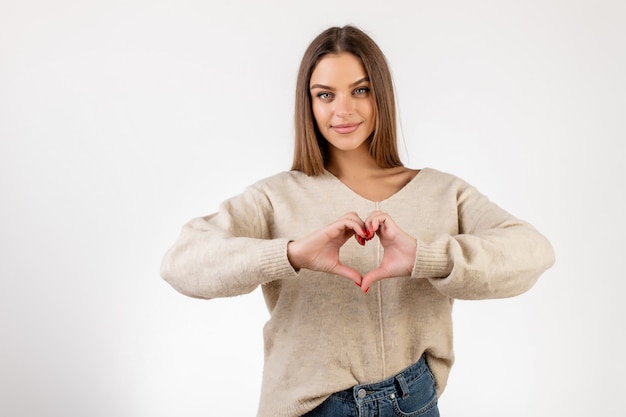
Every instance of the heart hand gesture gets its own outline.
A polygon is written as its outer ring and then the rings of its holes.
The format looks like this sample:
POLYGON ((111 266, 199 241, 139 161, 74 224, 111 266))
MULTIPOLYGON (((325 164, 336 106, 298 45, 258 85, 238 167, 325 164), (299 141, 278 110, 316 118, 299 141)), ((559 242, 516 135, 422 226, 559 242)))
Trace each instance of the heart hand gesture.
POLYGON ((338 275, 354 281, 358 285, 367 293, 371 285, 378 280, 395 277, 410 275, 414 263, 417 243, 415 239, 400 229, 388 214, 376 210, 363 222, 355 212, 348 213, 333 223, 299 240, 291 241, 288 245, 288 257, 292 265, 297 269, 304 268, 338 275), (362 246, 375 235, 377 234, 384 249, 383 261, 377 268, 367 273, 362 277, 357 270, 341 263, 338 258, 340 249, 353 235, 362 246))

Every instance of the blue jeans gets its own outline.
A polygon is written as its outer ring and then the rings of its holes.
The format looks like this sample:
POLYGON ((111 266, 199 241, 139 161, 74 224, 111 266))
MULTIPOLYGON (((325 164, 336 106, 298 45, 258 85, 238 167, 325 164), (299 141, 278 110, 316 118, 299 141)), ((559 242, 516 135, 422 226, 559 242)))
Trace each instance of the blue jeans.
POLYGON ((371 384, 358 385, 331 395, 326 401, 303 417, 423 417, 439 417, 434 379, 423 356, 419 361, 395 376, 383 381, 371 384))

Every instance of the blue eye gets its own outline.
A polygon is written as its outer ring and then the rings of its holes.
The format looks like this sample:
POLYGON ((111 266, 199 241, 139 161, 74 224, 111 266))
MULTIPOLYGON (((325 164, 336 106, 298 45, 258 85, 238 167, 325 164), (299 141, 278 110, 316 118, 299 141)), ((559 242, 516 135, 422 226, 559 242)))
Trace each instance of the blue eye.
POLYGON ((316 95, 319 98, 323 100, 326 100, 331 98, 331 94, 327 92, 321 92, 316 95))
POLYGON ((355 95, 361 95, 366 94, 371 90, 367 87, 360 87, 356 89, 355 89, 353 93, 355 95))

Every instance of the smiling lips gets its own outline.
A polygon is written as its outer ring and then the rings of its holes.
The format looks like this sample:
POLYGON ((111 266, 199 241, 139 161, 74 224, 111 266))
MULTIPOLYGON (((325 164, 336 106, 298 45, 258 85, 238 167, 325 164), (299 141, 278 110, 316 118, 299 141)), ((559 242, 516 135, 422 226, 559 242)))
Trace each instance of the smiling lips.
POLYGON ((348 134, 353 132, 357 130, 360 125, 360 123, 352 123, 350 124, 343 124, 333 125, 331 126, 334 131, 340 134, 348 134))

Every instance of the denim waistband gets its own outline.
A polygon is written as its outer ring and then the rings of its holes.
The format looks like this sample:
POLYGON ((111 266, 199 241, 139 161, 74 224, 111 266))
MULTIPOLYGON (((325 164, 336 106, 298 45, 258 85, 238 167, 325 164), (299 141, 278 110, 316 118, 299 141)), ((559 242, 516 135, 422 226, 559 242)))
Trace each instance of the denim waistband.
POLYGON ((331 396, 338 397, 348 402, 366 401, 388 396, 393 393, 397 393, 401 397, 408 395, 408 385, 429 370, 423 355, 417 362, 396 375, 385 380, 369 384, 361 384, 335 393, 331 396))

